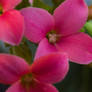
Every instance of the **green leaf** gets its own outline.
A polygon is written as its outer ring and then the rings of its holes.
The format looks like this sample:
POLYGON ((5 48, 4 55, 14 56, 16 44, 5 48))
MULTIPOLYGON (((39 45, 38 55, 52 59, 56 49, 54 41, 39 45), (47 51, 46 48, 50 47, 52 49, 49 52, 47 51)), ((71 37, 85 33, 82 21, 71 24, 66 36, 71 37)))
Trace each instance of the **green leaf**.
POLYGON ((33 5, 33 7, 36 7, 45 9, 49 11, 51 8, 51 7, 40 0, 34 0, 33 5))
POLYGON ((19 56, 23 58, 30 64, 31 64, 32 55, 31 51, 26 42, 27 41, 23 42, 18 46, 11 47, 11 54, 13 54, 19 56))
POLYGON ((53 3, 55 7, 59 6, 63 1, 66 1, 64 0, 52 0, 53 3))
POLYGON ((37 45, 27 40, 27 43, 31 51, 32 55, 32 62, 34 59, 37 47, 37 45))
POLYGON ((15 8, 17 9, 21 9, 26 7, 31 6, 29 2, 29 0, 22 0, 22 2, 15 8))
POLYGON ((90 21, 86 23, 84 27, 89 35, 92 36, 92 21, 90 21))
POLYGON ((85 28, 84 27, 79 31, 81 32, 85 32, 85 28))

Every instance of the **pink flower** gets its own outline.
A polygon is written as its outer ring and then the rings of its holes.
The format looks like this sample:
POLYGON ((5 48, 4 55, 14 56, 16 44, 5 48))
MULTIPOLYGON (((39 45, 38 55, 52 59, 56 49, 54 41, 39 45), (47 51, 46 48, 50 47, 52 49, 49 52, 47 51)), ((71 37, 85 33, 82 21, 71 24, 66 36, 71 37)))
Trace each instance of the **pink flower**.
POLYGON ((0 40, 1 40, 8 43, 12 45, 18 45, 20 42, 22 38, 24 30, 24 21, 23 17, 20 13, 20 12, 14 9, 13 8, 22 1, 20 0, 0 0, 0 14, 1 12, 0 17, 0 40))
POLYGON ((45 10, 38 8, 25 8, 21 10, 21 12, 25 19, 25 27, 26 25, 25 36, 31 41, 36 43, 40 43, 39 44, 36 55, 35 59, 36 58, 38 58, 52 52, 56 52, 59 51, 68 53, 70 60, 73 62, 81 64, 89 64, 92 60, 92 38, 88 35, 85 33, 80 32, 81 27, 82 28, 86 21, 88 16, 88 8, 84 0, 65 0, 65 2, 60 5, 54 12, 53 16, 45 10))
POLYGON ((5 54, 0 54, 0 83, 7 84, 12 84, 12 86, 5 92, 58 92, 58 90, 53 86, 51 85, 54 83, 61 82, 59 81, 63 80, 68 71, 69 67, 68 60, 68 58, 66 54, 57 53, 53 53, 46 56, 43 56, 38 59, 37 58, 31 66, 26 63, 25 60, 19 57, 11 55, 5 54))

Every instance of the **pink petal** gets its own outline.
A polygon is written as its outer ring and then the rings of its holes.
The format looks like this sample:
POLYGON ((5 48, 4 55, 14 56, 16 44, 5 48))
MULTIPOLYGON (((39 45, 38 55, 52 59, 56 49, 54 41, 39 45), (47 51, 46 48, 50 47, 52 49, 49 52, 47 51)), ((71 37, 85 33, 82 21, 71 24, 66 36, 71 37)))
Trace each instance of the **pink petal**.
POLYGON ((68 58, 66 54, 64 53, 51 53, 53 54, 49 54, 45 56, 39 57, 41 58, 34 60, 36 61, 32 64, 31 69, 31 71, 34 77, 38 80, 42 82, 51 83, 56 83, 61 81, 62 80, 63 80, 67 73, 69 68, 68 62, 68 58))
POLYGON ((8 11, 10 9, 16 8, 14 7, 16 6, 23 0, 0 0, 0 5, 3 7, 4 11, 8 11))
POLYGON ((8 43, 12 45, 18 45, 21 41, 23 36, 24 30, 24 22, 23 17, 18 11, 14 10, 9 10, 11 11, 6 12, 1 16, 0 17, 0 40, 1 40, 8 43))
POLYGON ((53 29, 54 25, 54 21, 52 16, 45 10, 39 8, 35 8, 29 7, 30 8, 25 8, 21 10, 21 12, 25 19, 25 27, 26 25, 25 32, 25 36, 31 41, 37 43, 45 37, 47 33, 53 29))
POLYGON ((92 38, 87 35, 88 34, 83 33, 79 33, 77 34, 65 37, 60 40, 61 41, 57 43, 57 49, 58 47, 61 52, 66 52, 68 54, 71 61, 76 63, 83 64, 90 64, 88 63, 92 62, 92 38))
POLYGON ((65 2, 63 3, 57 8, 56 9, 54 12, 54 16, 56 24, 56 30, 60 33, 61 33, 62 36, 69 35, 73 33, 77 33, 82 28, 86 21, 88 16, 88 8, 84 1, 85 0, 65 0, 65 2))
POLYGON ((58 51, 54 45, 49 43, 48 40, 49 39, 44 38, 39 44, 39 45, 36 52, 35 59, 39 58, 40 56, 44 56, 49 54, 53 52, 57 52, 58 51))
POLYGON ((29 90, 25 90, 27 89, 19 82, 18 82, 14 84, 9 88, 8 89, 6 92, 58 92, 58 90, 53 86, 49 84, 44 84, 37 82, 36 81, 35 86, 31 85, 30 84, 30 89, 29 90))
POLYGON ((24 88, 20 82, 18 82, 14 83, 11 87, 8 88, 6 92, 27 92, 25 88, 24 88))
POLYGON ((23 59, 16 56, 5 54, 0 54, 0 83, 7 84, 11 84, 15 82, 19 79, 20 79, 20 77, 29 72, 29 66, 23 59))

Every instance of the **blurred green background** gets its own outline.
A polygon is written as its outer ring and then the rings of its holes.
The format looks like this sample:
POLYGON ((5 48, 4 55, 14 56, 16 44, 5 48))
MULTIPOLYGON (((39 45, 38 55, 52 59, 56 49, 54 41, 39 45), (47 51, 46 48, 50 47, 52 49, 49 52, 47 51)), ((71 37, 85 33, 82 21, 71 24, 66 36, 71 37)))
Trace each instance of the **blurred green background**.
MULTIPOLYGON (((57 84, 54 85, 59 89, 60 92, 92 92, 92 69, 91 65, 81 65, 73 63, 70 62, 70 67, 69 72, 66 77, 63 81, 57 84)), ((28 60, 33 59, 33 55, 31 58, 31 54, 33 54, 34 56, 36 49, 37 45, 34 44, 28 41, 26 41, 24 46, 18 46, 18 48, 16 47, 11 48, 11 46, 7 46, 2 42, 0 40, 0 53, 10 53, 10 50, 11 49, 15 50, 16 52, 16 53, 11 52, 12 53, 18 55, 28 60), (28 53, 26 53, 27 57, 28 58, 25 58, 25 51, 28 53), (28 46, 30 48, 25 48, 28 46), (24 48, 24 52, 22 51, 24 48), (20 51, 21 52, 18 52, 16 51, 20 51)), ((53 10, 64 0, 33 0, 35 1, 33 5, 34 7, 38 7, 43 8, 47 10, 51 13, 53 13, 53 10)), ((23 2, 15 8, 18 9, 22 9, 20 8, 31 6, 28 2, 28 0, 23 0, 23 2)), ((8 86, 0 84, 0 92, 5 92, 5 91, 8 87, 8 86)), ((86 1, 88 5, 92 5, 92 0, 86 0, 86 1)), ((92 35, 92 32, 91 33, 92 35)))

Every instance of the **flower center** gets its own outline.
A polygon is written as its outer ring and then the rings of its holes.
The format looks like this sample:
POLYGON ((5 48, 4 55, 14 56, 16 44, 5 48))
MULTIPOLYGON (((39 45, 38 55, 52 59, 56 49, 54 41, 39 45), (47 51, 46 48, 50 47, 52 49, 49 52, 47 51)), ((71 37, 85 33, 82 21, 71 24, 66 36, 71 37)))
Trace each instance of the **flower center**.
POLYGON ((30 84, 32 86, 34 86, 35 82, 34 83, 34 79, 32 75, 33 74, 26 74, 28 75, 24 75, 21 80, 22 85, 25 89, 26 87, 27 92, 29 92, 30 88, 30 84))
POLYGON ((32 82, 33 76, 32 78, 32 74, 27 74, 29 75, 24 75, 22 78, 22 83, 27 83, 32 82))
POLYGON ((53 44, 54 44, 58 41, 61 36, 61 35, 58 34, 54 31, 52 31, 48 33, 47 36, 49 42, 53 44))

